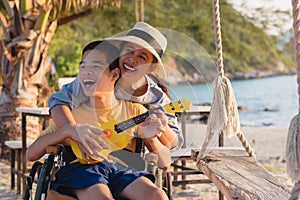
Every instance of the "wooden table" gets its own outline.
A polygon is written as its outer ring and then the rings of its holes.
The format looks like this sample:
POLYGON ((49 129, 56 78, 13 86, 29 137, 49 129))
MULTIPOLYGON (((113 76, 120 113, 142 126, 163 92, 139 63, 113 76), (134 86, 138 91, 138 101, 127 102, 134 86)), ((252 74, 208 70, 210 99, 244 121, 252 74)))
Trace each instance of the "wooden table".
POLYGON ((171 156, 172 160, 173 171, 167 171, 170 175, 174 176, 174 178, 171 184, 175 186, 176 185, 182 185, 182 189, 185 189, 187 184, 196 183, 203 183, 208 181, 206 180, 198 180, 196 181, 192 180, 188 180, 186 179, 186 175, 196 174, 200 174, 198 170, 193 170, 187 167, 186 166, 186 161, 188 160, 192 160, 191 153, 191 149, 186 149, 186 136, 187 132, 186 127, 187 117, 198 115, 199 117, 204 115, 208 115, 210 112, 211 107, 209 106, 191 106, 191 108, 192 109, 181 112, 176 113, 176 115, 180 118, 181 124, 181 129, 184 141, 184 143, 182 147, 182 149, 174 151, 171 156), (177 181, 177 175, 181 175, 181 181, 177 181), (180 170, 182 171, 177 171, 180 170))
MULTIPOLYGON (((48 122, 50 117, 49 112, 49 108, 47 107, 29 108, 23 107, 19 107, 15 109, 17 110, 16 111, 21 113, 22 117, 22 150, 21 154, 22 160, 22 173, 24 176, 27 172, 26 149, 27 151, 27 135, 26 122, 26 118, 27 116, 31 116, 40 117, 44 119, 43 124, 43 129, 44 129, 48 126, 48 122)), ((23 175, 23 191, 25 191, 26 181, 26 180, 23 175)))
POLYGON ((198 115, 208 115, 210 112, 211 107, 209 106, 191 106, 191 108, 192 109, 177 113, 175 113, 179 116, 180 116, 181 121, 181 125, 182 133, 184 141, 183 148, 187 147, 186 146, 186 120, 187 122, 186 118, 189 116, 198 115))

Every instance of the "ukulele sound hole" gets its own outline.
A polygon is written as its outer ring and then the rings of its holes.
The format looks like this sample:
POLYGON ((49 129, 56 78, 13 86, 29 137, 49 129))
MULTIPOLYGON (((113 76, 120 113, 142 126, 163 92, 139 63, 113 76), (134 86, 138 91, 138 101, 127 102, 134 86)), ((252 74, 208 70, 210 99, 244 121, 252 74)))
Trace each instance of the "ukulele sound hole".
POLYGON ((106 138, 108 138, 112 136, 113 132, 111 129, 103 129, 108 133, 106 134, 101 134, 101 137, 106 138))

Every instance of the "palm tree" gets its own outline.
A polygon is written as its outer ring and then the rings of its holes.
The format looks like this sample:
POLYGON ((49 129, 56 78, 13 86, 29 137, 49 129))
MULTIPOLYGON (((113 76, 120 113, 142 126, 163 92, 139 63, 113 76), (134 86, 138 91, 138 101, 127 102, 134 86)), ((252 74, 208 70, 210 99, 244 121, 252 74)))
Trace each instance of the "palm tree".
MULTIPOLYGON (((15 110, 16 107, 36 107, 42 103, 46 102, 49 92, 47 80, 45 74, 50 70, 51 64, 47 58, 47 51, 57 27, 90 13, 93 8, 107 8, 111 6, 120 7, 121 0, 30 0, 0 0, 0 24, 2 29, 0 29, 0 44, 1 72, 2 84, 0 100, 0 157, 6 157, 7 153, 4 149, 3 145, 5 140, 13 140, 20 139, 21 133, 21 116, 15 110)), ((28 126, 32 127, 32 131, 28 134, 36 138, 39 122, 34 118, 28 121, 28 126)))

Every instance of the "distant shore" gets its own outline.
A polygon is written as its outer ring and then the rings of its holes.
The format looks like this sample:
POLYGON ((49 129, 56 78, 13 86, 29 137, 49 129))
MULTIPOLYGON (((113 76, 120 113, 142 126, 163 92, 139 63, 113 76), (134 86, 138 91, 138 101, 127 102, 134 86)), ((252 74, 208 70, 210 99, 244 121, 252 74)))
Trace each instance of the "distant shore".
MULTIPOLYGON (((295 68, 291 68, 289 69, 274 71, 265 71, 255 70, 247 72, 243 72, 225 73, 226 77, 232 81, 235 80, 242 80, 255 79, 271 77, 277 76, 288 75, 293 75, 297 74, 296 70, 295 68)), ((206 76, 208 77, 202 77, 207 74, 202 75, 197 73, 192 73, 194 74, 184 74, 182 77, 174 76, 171 74, 164 80, 166 84, 170 86, 174 86, 181 83, 187 83, 187 81, 191 84, 197 84, 206 83, 207 81, 211 81, 215 79, 217 77, 211 77, 210 78, 211 74, 206 76)))

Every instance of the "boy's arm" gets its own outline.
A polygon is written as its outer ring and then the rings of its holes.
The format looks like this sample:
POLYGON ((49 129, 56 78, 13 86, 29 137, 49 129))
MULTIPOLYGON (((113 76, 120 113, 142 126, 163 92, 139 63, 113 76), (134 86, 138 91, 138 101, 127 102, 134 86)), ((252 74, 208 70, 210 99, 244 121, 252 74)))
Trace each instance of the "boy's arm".
POLYGON ((68 129, 70 128, 69 124, 59 129, 56 129, 55 125, 51 125, 46 129, 44 131, 45 134, 41 136, 30 145, 27 150, 26 155, 27 160, 32 162, 37 160, 41 158, 46 152, 46 147, 50 145, 55 145, 59 143, 62 143, 65 138, 69 137, 69 133, 68 129))
POLYGON ((53 107, 51 111, 51 115, 56 126, 60 128, 66 124, 75 124, 75 120, 73 116, 71 111, 68 106, 64 105, 57 105, 53 107))
POLYGON ((75 107, 77 107, 88 100, 88 97, 84 95, 83 91, 77 78, 75 78, 72 82, 65 85, 61 88, 61 90, 55 93, 54 93, 49 97, 48 102, 49 109, 51 113, 53 108, 58 105, 65 105, 72 109, 75 107))
MULTIPOLYGON (((67 144, 67 138, 70 138, 75 141, 80 143, 77 144, 81 150, 83 154, 89 157, 96 155, 101 157, 101 155, 95 150, 99 149, 107 149, 110 147, 101 139, 100 135, 105 133, 100 129, 96 128, 89 125, 81 124, 66 124, 60 128, 57 128, 53 123, 43 131, 43 135, 41 136, 30 145, 27 150, 26 157, 28 161, 34 161, 40 159, 46 152, 46 147, 51 145, 55 145, 60 143, 63 144, 67 144), (82 146, 81 142, 92 145, 92 150, 90 149, 89 148, 89 152, 82 146), (89 130, 86 135, 85 130, 89 130), (73 134, 77 132, 79 134, 73 134), (93 149, 95 151, 93 154, 93 149)), ((83 159, 87 161, 86 158, 83 159)))

